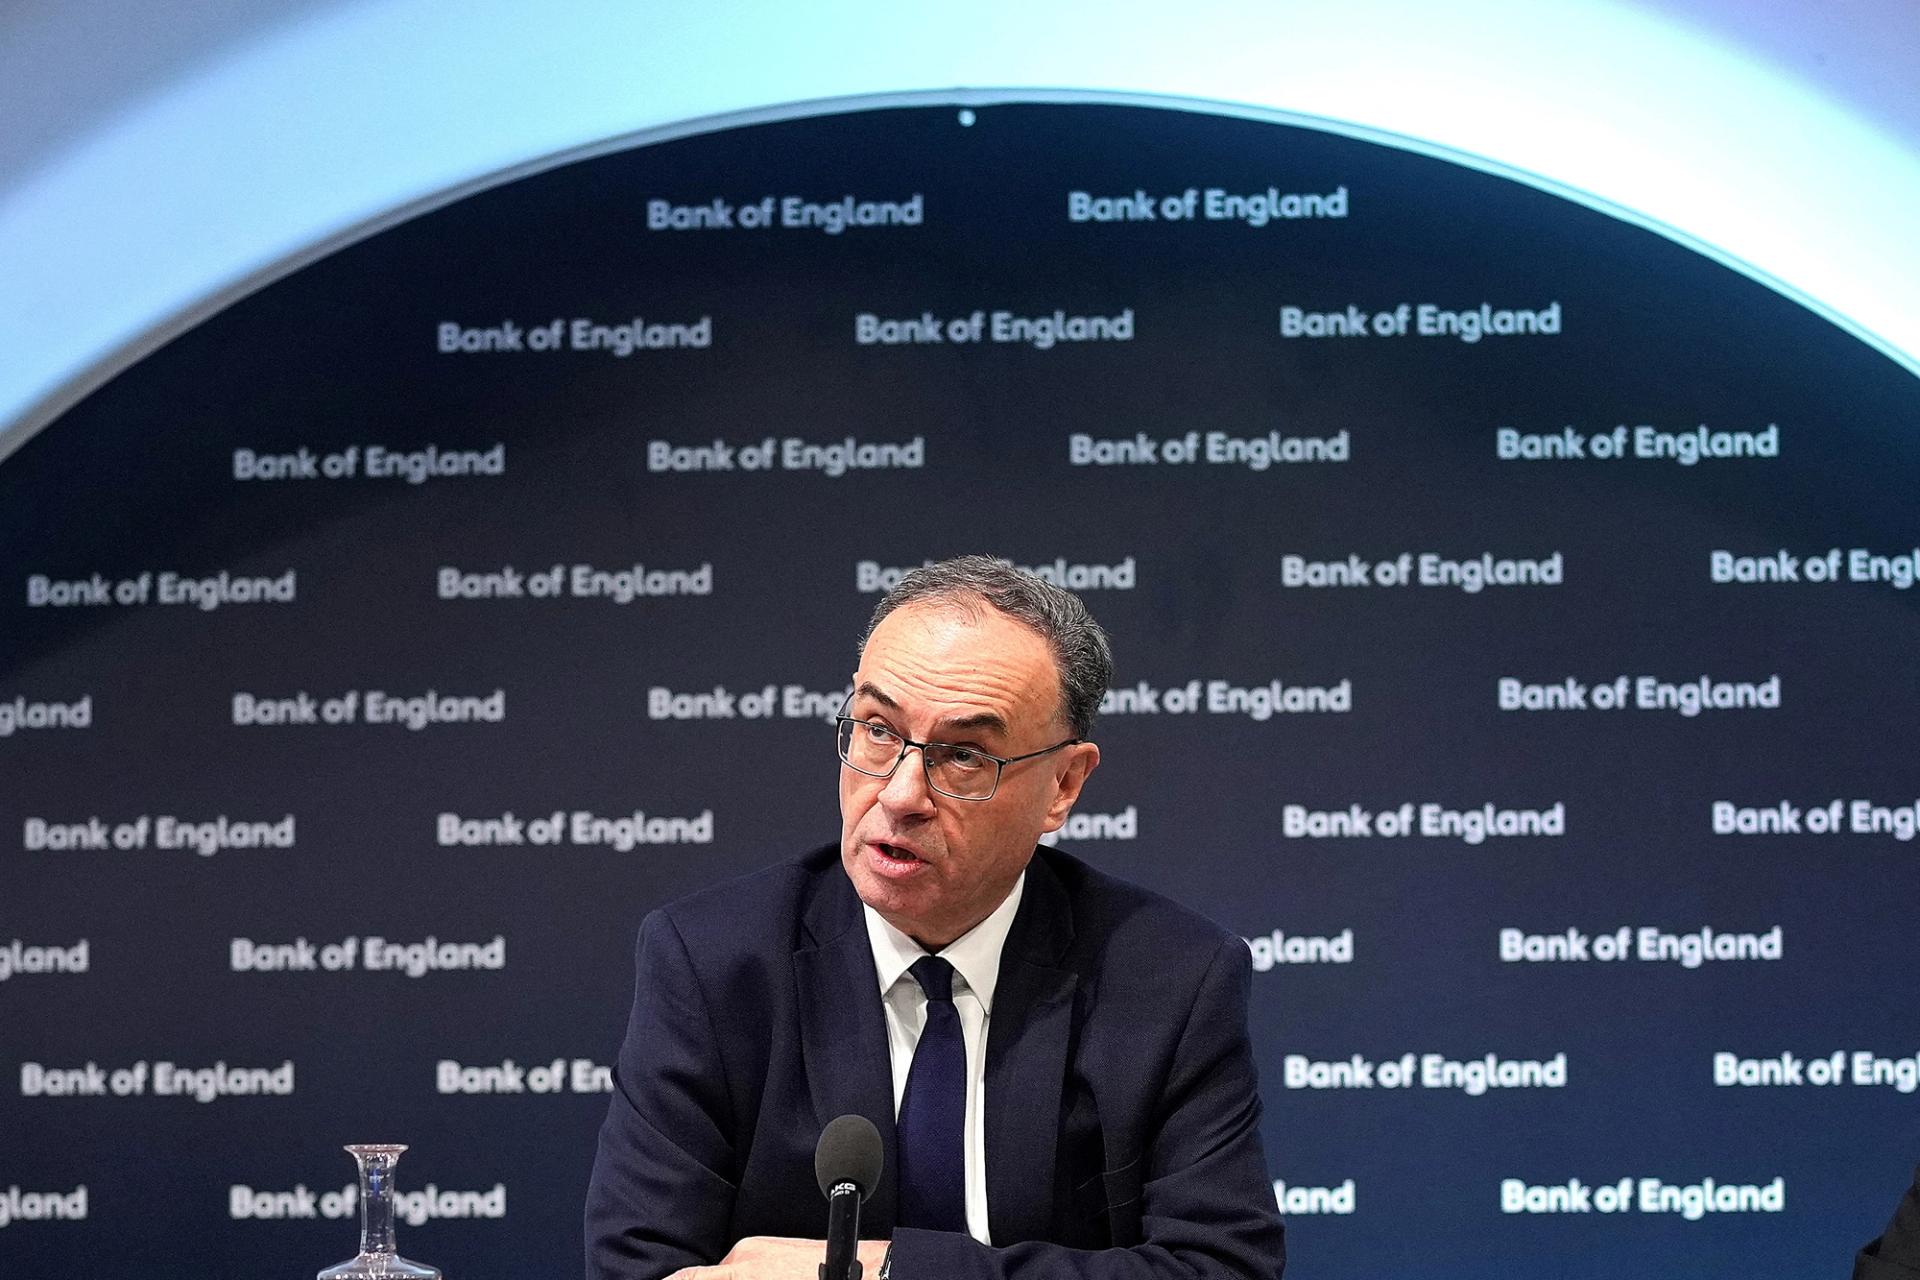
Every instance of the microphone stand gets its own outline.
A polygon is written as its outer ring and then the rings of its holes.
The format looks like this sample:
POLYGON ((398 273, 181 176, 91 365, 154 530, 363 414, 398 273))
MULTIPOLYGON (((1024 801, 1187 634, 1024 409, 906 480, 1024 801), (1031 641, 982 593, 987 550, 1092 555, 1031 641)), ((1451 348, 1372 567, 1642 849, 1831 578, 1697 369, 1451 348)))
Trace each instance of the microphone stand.
POLYGON ((826 1257, 818 1271, 819 1280, 862 1280, 862 1266, 858 1258, 858 1220, 862 1196, 858 1185, 851 1181, 842 1181, 834 1185, 829 1196, 829 1219, 826 1242, 826 1257))

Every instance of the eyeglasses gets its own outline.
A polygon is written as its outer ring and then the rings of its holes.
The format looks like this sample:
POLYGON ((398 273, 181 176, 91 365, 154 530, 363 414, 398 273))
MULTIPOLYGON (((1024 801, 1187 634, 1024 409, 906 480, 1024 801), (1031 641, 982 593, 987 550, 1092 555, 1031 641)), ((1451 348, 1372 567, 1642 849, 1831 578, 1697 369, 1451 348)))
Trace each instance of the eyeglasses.
POLYGON ((890 778, 910 748, 919 748, 928 785, 936 792, 963 801, 986 801, 994 795, 1005 766, 1046 755, 1085 740, 1072 737, 1037 751, 1013 757, 998 757, 972 747, 907 739, 882 723, 837 715, 838 753, 842 762, 859 773, 878 778, 890 778))

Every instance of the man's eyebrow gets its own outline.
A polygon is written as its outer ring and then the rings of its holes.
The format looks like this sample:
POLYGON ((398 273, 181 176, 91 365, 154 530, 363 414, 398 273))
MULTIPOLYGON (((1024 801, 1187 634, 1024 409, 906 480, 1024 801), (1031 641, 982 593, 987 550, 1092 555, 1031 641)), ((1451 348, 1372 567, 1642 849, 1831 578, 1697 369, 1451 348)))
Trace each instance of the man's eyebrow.
POLYGON ((983 712, 939 722, 936 726, 936 731, 947 734, 979 729, 987 729, 1003 735, 1007 733, 1008 727, 1004 719, 996 713, 983 712))
POLYGON ((868 697, 878 702, 888 709, 896 711, 900 709, 899 704, 876 686, 870 682, 863 682, 857 686, 855 691, 857 695, 868 697))
MULTIPOLYGON (((940 734, 947 735, 983 729, 999 733, 1004 736, 1008 733, 1008 725, 1003 717, 994 712, 980 712, 938 722, 935 731, 940 734)), ((871 682, 862 682, 855 688, 856 695, 869 698, 891 711, 897 711, 901 709, 898 703, 871 682)))

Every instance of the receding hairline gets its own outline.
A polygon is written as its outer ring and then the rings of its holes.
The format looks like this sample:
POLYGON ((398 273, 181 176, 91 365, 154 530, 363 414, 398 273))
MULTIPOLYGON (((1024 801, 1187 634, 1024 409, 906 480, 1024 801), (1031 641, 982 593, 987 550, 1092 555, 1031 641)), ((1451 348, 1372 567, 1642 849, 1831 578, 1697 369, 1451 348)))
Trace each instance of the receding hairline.
POLYGON ((984 618, 983 605, 1036 633, 1050 651, 1060 690, 1060 720, 1078 740, 1088 740, 1112 676, 1112 654, 1106 635, 1079 596, 1032 570, 1023 569, 1003 558, 976 554, 959 556, 905 572, 876 606, 861 637, 860 653, 874 632, 892 613, 919 603, 954 611, 966 622, 984 618))
MULTIPOLYGON (((1052 719, 1069 729, 1073 728, 1065 668, 1052 638, 1042 628, 1000 608, 980 592, 962 586, 914 597, 894 608, 869 631, 861 648, 862 665, 875 635, 892 619, 917 612, 945 614, 975 627, 991 618, 997 618, 1011 624, 1038 642, 1055 683, 1055 707, 1052 719)), ((868 683, 856 681, 856 689, 868 683)))

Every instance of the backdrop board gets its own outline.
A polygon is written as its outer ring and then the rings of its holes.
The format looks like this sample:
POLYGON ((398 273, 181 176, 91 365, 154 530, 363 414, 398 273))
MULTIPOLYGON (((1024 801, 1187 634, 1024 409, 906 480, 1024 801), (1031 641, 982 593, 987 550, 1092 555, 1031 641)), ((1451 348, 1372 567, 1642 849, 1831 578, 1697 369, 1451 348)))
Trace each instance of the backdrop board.
POLYGON ((0 465, 0 1274, 303 1276, 352 1251, 349 1141, 404 1140, 401 1250, 461 1276, 544 1274, 577 1256, 581 1199, 631 989, 632 932, 650 907, 834 837, 831 719, 877 594, 925 559, 987 550, 1079 589, 1114 637, 1119 670, 1097 733, 1104 759, 1062 846, 1188 903, 1250 939, 1266 1144, 1302 1278, 1839 1274, 1894 1201, 1920 1148, 1920 1049, 1911 966, 1920 805, 1914 755, 1920 384, 1833 323, 1686 245, 1508 177, 1313 126, 1139 105, 1041 101, 964 110, 938 103, 761 122, 615 150, 515 178, 369 236, 239 301, 124 372, 0 465))

